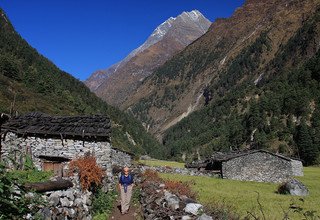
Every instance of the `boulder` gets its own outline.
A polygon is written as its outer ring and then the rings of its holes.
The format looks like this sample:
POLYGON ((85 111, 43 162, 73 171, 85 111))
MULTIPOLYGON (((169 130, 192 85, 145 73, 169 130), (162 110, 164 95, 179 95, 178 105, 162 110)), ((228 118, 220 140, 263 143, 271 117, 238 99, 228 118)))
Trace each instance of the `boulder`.
POLYGON ((83 202, 84 201, 80 198, 76 198, 74 202, 74 204, 78 207, 82 206, 83 202))
POLYGON ((309 193, 309 191, 305 185, 299 181, 295 179, 292 179, 288 181, 281 185, 279 189, 279 193, 285 194, 289 194, 297 196, 307 196, 309 193))
POLYGON ((49 197, 56 197, 60 198, 62 196, 62 192, 60 191, 56 191, 52 193, 51 193, 49 197))
POLYGON ((213 220, 213 218, 212 217, 207 215, 205 213, 203 214, 199 217, 198 216, 197 220, 213 220))
POLYGON ((74 200, 74 192, 69 190, 68 190, 64 192, 63 195, 70 199, 70 200, 74 200))
POLYGON ((152 158, 148 155, 142 155, 141 157, 140 155, 140 160, 151 160, 152 158))
POLYGON ((60 198, 54 195, 52 196, 50 196, 49 199, 49 203, 50 205, 55 207, 56 206, 59 204, 60 198))
POLYGON ((44 208, 37 213, 41 216, 41 219, 47 220, 51 220, 52 218, 52 216, 49 208, 46 207, 44 208))
POLYGON ((69 200, 65 197, 64 198, 60 198, 60 202, 62 207, 69 207, 71 204, 69 200))
POLYGON ((188 203, 184 209, 185 212, 190 213, 194 215, 198 215, 200 211, 201 211, 203 206, 201 204, 197 203, 188 203))
POLYGON ((175 195, 173 195, 167 199, 167 202, 168 206, 171 210, 175 210, 179 209, 180 205, 179 207, 179 198, 175 195))
POLYGON ((168 206, 171 210, 175 210, 179 209, 180 206, 179 205, 180 200, 179 199, 177 196, 166 191, 165 194, 165 199, 168 205, 168 206))

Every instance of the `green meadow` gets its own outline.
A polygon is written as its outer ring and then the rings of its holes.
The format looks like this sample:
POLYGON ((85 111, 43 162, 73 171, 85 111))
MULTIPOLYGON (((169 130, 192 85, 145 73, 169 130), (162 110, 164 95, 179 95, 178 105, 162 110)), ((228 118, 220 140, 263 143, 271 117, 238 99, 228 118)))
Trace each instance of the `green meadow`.
MULTIPOLYGON (((161 178, 180 181, 193 181, 192 187, 195 192, 197 192, 198 201, 203 204, 207 205, 220 203, 223 204, 231 205, 232 209, 243 218, 248 215, 248 212, 252 213, 255 217, 262 219, 264 214, 265 219, 272 220, 284 219, 285 213, 287 213, 289 218, 286 219, 320 219, 319 217, 312 218, 312 215, 320 216, 320 167, 306 167, 304 170, 304 177, 296 177, 307 186, 310 192, 309 196, 305 197, 301 200, 302 197, 287 195, 282 195, 275 193, 279 184, 239 181, 207 177, 187 176, 172 174, 160 174, 161 178), (259 194, 259 201, 262 206, 263 215, 257 201, 258 196, 259 194), (295 210, 299 210, 298 208, 302 208, 299 213, 296 212, 289 206, 297 208, 295 210), (302 213, 311 215, 311 217, 304 217, 302 213)), ((254 219, 252 215, 250 219, 254 219)))
POLYGON ((173 161, 156 160, 139 160, 139 162, 148 166, 165 166, 175 168, 184 168, 184 163, 181 163, 173 161))

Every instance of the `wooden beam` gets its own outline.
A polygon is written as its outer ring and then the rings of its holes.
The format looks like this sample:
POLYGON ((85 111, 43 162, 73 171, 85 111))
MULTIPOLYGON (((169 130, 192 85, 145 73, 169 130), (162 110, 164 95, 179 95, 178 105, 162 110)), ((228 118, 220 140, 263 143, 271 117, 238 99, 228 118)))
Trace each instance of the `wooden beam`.
POLYGON ((56 181, 50 181, 33 183, 29 183, 24 185, 25 189, 30 190, 34 190, 37 192, 43 192, 59 190, 67 189, 73 186, 73 183, 69 180, 60 179, 56 181))

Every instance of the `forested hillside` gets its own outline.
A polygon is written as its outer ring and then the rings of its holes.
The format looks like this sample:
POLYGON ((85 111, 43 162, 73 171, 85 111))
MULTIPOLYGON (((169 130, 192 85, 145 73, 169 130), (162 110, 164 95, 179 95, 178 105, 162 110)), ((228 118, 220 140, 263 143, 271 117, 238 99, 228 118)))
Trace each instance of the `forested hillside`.
POLYGON ((262 74, 256 79, 250 73, 259 68, 263 53, 271 49, 271 41, 267 32, 261 34, 254 43, 246 48, 236 57, 232 60, 228 68, 222 73, 220 78, 209 86, 213 96, 208 106, 184 119, 177 125, 168 130, 163 140, 170 157, 180 158, 184 153, 188 152, 196 158, 198 154, 203 155, 208 155, 214 151, 225 151, 252 148, 257 149, 266 148, 273 151, 301 158, 306 165, 320 163, 320 54, 318 45, 320 33, 320 13, 318 9, 315 14, 304 22, 302 26, 286 44, 281 46, 274 59, 270 60, 264 69, 260 70, 262 74))
POLYGON ((113 146, 139 154, 148 153, 155 157, 162 157, 161 148, 157 141, 150 135, 146 133, 140 122, 128 115, 106 104, 92 93, 84 84, 67 73, 62 71, 46 58, 41 55, 33 48, 16 32, 3 11, 0 8, 0 112, 8 112, 12 110, 16 111, 20 114, 31 111, 39 111, 51 114, 68 115, 101 114, 105 114, 111 117, 113 123, 112 138, 113 146))
POLYGON ((301 158, 306 165, 318 163, 320 150, 319 141, 319 81, 318 71, 320 31, 319 8, 320 2, 315 0, 247 0, 243 6, 237 9, 230 18, 216 20, 207 33, 156 70, 154 74, 143 82, 139 89, 129 98, 128 111, 144 123, 164 144, 167 157, 190 160, 196 158, 210 155, 214 151, 222 151, 264 148, 291 156, 301 158))

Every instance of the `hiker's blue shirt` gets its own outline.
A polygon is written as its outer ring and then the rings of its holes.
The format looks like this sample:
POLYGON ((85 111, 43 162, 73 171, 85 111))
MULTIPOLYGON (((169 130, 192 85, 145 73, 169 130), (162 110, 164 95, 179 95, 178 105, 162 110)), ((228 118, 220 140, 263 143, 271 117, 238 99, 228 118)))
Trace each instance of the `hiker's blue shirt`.
POLYGON ((126 194, 127 190, 127 186, 131 185, 133 182, 133 178, 131 174, 130 174, 127 176, 126 176, 122 174, 121 175, 119 179, 119 183, 124 186, 124 191, 126 194))

